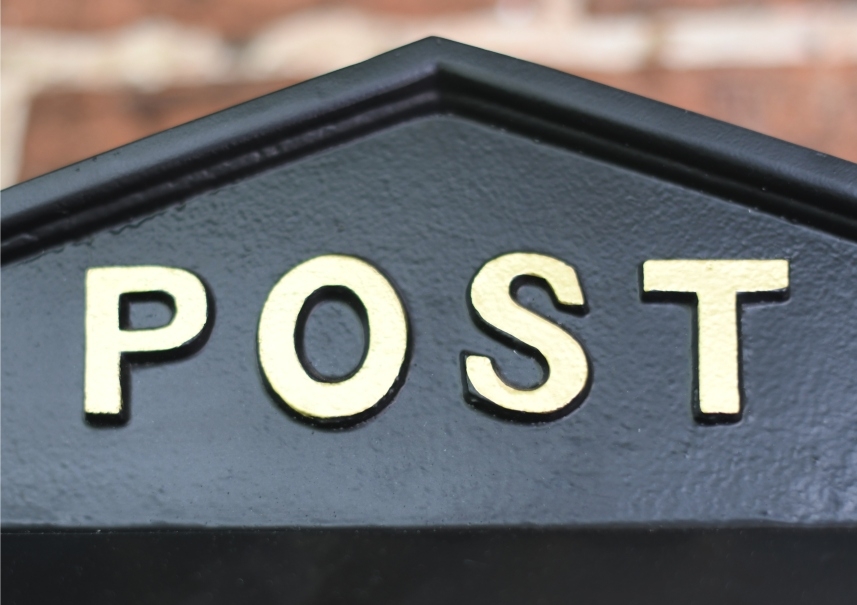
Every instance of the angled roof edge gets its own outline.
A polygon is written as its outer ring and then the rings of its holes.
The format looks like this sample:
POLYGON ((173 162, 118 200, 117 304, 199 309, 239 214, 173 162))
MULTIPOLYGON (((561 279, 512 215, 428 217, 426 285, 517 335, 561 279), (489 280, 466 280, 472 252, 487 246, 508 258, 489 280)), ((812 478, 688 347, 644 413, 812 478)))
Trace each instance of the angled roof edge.
POLYGON ((361 63, 262 97, 163 132, 12 187, 2 192, 2 260, 4 264, 118 221, 143 214, 211 188, 414 117, 447 112, 515 132, 734 201, 806 225, 857 241, 857 165, 849 162, 541 66, 438 38, 428 38, 361 63))

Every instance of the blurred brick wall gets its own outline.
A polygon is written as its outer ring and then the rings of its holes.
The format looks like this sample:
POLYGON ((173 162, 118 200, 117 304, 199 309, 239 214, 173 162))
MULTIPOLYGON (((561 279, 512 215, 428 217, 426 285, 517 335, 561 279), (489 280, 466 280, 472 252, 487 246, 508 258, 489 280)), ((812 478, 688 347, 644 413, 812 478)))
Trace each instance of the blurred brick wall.
POLYGON ((428 35, 439 35, 554 67, 857 162, 857 1, 747 0, 78 0, 2 0, 2 181, 3 187, 282 87, 358 61, 428 35))

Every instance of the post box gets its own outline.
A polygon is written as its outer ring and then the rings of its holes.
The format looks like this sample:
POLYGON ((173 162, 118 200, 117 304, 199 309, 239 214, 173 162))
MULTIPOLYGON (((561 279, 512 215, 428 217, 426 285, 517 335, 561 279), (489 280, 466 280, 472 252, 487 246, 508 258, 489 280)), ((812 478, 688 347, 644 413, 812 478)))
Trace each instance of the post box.
POLYGON ((188 602, 206 595, 213 602, 712 602, 844 602, 857 586, 857 165, 556 71, 440 39, 426 40, 161 133, 3 191, 2 210, 2 471, 3 595, 12 602, 188 602))

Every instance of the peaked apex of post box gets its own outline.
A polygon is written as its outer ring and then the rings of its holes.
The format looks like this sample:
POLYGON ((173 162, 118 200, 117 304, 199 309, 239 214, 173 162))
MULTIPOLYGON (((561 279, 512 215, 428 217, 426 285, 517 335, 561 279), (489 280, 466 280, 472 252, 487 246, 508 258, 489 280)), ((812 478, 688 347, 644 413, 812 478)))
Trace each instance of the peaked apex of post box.
POLYGON ((617 164, 857 241, 857 165, 548 68, 440 38, 428 38, 360 63, 242 104, 146 138, 7 189, 2 194, 2 259, 7 263, 104 226, 127 220, 262 170, 411 119, 439 113, 451 114, 617 164))

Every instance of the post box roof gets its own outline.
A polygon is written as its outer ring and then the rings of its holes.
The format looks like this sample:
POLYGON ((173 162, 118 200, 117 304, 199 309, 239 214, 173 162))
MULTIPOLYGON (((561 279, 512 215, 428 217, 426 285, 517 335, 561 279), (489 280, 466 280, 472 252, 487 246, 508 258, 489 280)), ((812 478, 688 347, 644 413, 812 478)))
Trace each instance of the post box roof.
POLYGON ((537 65, 439 38, 427 38, 370 60, 282 90, 152 136, 7 189, 2 196, 2 250, 5 263, 130 216, 142 215, 200 192, 409 119, 430 114, 453 114, 564 147, 851 239, 857 238, 857 165, 693 113, 537 65))

